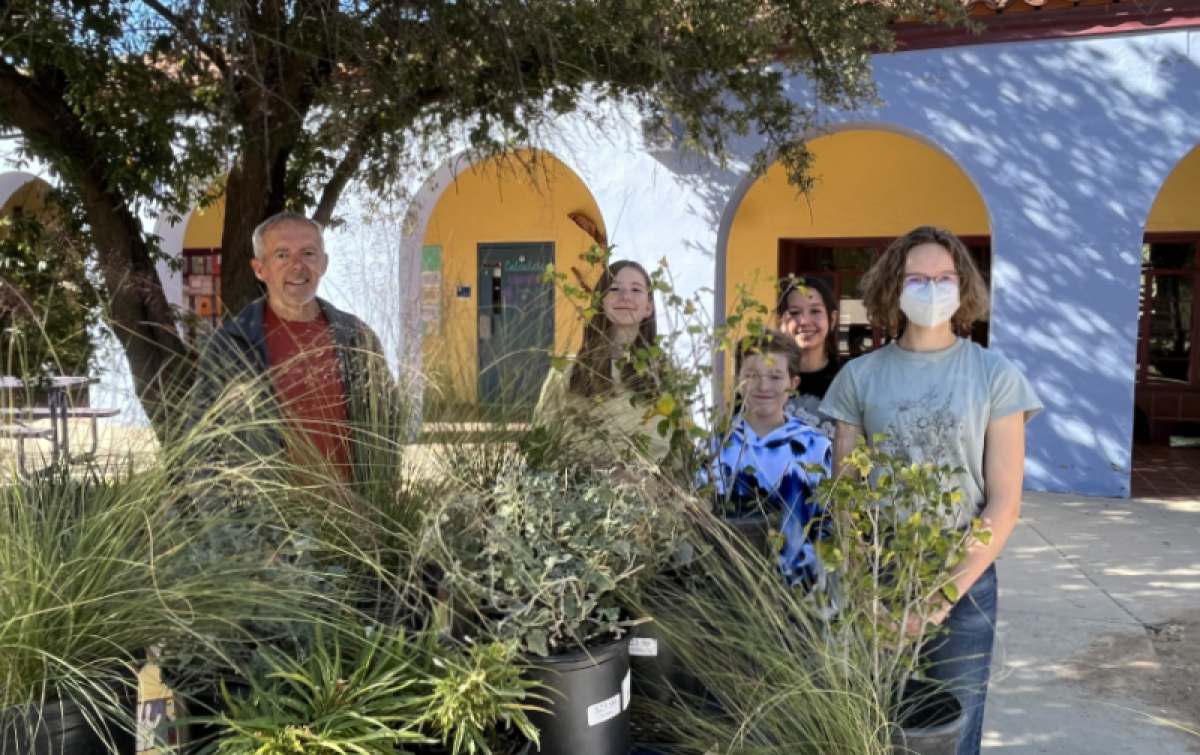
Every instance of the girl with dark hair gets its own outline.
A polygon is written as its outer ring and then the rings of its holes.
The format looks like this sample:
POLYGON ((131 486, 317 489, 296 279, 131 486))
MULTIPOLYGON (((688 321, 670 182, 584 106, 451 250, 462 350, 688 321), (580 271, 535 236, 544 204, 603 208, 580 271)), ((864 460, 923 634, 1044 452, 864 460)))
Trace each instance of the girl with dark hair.
POLYGON ((979 755, 997 611, 997 581, 994 563, 1017 522, 1021 505, 1025 452, 1025 423, 1043 408, 1028 380, 1005 358, 957 335, 988 315, 988 289, 965 246, 951 231, 921 226, 894 242, 863 278, 864 305, 871 322, 898 340, 848 363, 835 380, 820 409, 835 419, 834 469, 837 473, 861 436, 888 455, 957 469, 952 484, 963 492, 960 504, 945 528, 965 529, 978 517, 991 537, 971 543, 965 560, 954 568, 952 593, 932 615, 911 618, 906 631, 917 635, 926 621, 949 630, 929 641, 923 651, 930 664, 927 675, 951 684, 969 717, 957 750, 963 755, 979 755))
POLYGON ((795 397, 788 401, 786 412, 803 420, 815 429, 832 438, 834 425, 830 419, 820 414, 819 405, 841 368, 838 352, 838 306, 832 290, 824 280, 814 277, 793 277, 786 280, 776 307, 776 314, 781 331, 794 339, 801 352, 800 381, 795 397))
POLYGON ((534 425, 570 435, 586 444, 591 451, 604 446, 617 461, 626 461, 630 450, 657 462, 665 458, 669 449, 669 441, 658 434, 652 410, 661 378, 654 360, 640 371, 632 358, 639 350, 648 350, 656 344, 657 336, 651 277, 639 263, 626 260, 612 263, 602 273, 594 290, 594 313, 585 324, 582 347, 572 364, 562 371, 552 369, 544 385, 534 417, 534 425))

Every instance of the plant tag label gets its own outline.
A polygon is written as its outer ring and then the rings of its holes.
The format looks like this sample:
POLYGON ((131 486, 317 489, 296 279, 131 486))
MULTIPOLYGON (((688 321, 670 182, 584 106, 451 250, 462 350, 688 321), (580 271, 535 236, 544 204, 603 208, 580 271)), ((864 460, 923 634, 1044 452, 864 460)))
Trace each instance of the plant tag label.
POLYGON ((627 671, 622 684, 623 709, 627 709, 631 701, 631 679, 630 672, 627 671))
POLYGON ((588 726, 592 727, 610 720, 618 716, 622 710, 622 696, 620 693, 612 697, 601 702, 588 707, 587 711, 588 721, 588 726))
POLYGON ((658 644, 657 640, 653 638, 634 638, 630 640, 629 652, 631 656, 646 657, 657 657, 658 644))

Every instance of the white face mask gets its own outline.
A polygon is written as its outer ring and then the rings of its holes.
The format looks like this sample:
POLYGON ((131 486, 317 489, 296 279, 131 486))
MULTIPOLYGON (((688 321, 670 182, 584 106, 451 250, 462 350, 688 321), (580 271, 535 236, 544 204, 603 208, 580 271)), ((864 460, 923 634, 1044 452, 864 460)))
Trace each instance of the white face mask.
POLYGON ((901 310, 910 321, 917 325, 928 328, 935 328, 949 321, 960 306, 959 288, 956 283, 947 284, 930 281, 922 285, 904 287, 899 304, 901 310))

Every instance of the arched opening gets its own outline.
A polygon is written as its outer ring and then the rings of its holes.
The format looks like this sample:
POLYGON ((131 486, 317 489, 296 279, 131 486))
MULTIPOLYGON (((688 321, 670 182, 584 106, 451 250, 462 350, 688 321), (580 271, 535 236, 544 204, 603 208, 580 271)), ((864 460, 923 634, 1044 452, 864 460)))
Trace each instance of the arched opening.
POLYGON ((1200 324, 1194 302, 1200 286, 1200 268, 1197 258, 1200 247, 1200 146, 1186 156, 1167 177, 1151 209, 1146 226, 1142 250, 1142 294, 1140 299, 1135 404, 1146 420, 1141 440, 1153 443, 1185 442, 1191 437, 1200 445, 1200 357, 1192 343, 1200 324))
POLYGON ((37 374, 44 370, 72 376, 86 374, 97 351, 91 327, 96 323, 100 309, 99 295, 88 273, 87 253, 71 236, 70 217, 53 195, 49 182, 27 173, 13 172, 0 175, 0 297, 0 374, 37 374))
MULTIPOLYGON (((891 241, 919 225, 947 227, 965 240, 985 278, 990 282, 991 264, 990 226, 986 206, 968 175, 947 156, 915 139, 888 131, 860 129, 820 137, 811 142, 817 184, 809 196, 800 195, 788 184, 782 166, 776 165, 750 187, 737 209, 729 231, 724 288, 727 308, 733 307, 738 285, 746 284, 755 300, 772 305, 775 295, 772 279, 793 274, 820 277, 828 282, 838 296, 840 313, 839 352, 848 359, 882 345, 885 336, 868 324, 857 287, 860 279, 891 241)), ((982 322, 970 336, 987 345, 988 325, 982 322)))
POLYGON ((447 182, 431 211, 422 240, 420 282, 420 322, 425 373, 437 391, 430 399, 441 404, 532 406, 548 369, 550 352, 567 353, 578 348, 581 335, 577 307, 554 294, 553 287, 540 279, 547 264, 590 281, 594 278, 582 258, 595 242, 584 226, 603 238, 606 230, 598 206, 587 186, 571 169, 553 155, 541 151, 471 164, 447 182))
POLYGON ((0 219, 10 218, 14 216, 25 215, 31 215, 36 216, 44 210, 46 205, 46 197, 51 187, 45 180, 31 176, 19 176, 14 183, 18 183, 4 201, 3 205, 0 209, 0 219))

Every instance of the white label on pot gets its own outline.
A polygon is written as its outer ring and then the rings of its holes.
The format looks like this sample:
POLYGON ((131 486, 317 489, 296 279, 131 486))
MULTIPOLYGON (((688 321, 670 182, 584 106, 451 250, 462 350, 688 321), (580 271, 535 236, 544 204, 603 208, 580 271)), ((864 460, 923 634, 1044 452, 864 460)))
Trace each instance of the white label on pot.
POLYGON ((657 657, 658 644, 657 640, 653 638, 634 638, 630 640, 629 650, 630 656, 649 657, 657 657))
POLYGON ((622 712, 621 693, 606 700, 588 707, 587 711, 589 727, 603 723, 614 718, 622 712))
POLYGON ((623 709, 629 707, 631 696, 631 679, 630 672, 627 671, 622 684, 623 709))

